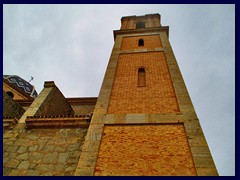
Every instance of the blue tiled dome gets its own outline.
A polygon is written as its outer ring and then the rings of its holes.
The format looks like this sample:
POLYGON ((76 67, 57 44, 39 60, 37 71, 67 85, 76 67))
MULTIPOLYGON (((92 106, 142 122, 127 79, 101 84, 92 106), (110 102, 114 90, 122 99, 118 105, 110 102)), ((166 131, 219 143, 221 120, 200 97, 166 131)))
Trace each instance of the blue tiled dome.
POLYGON ((26 93, 30 95, 31 97, 36 98, 38 95, 35 89, 35 87, 25 80, 20 77, 16 75, 3 75, 3 78, 7 80, 12 84, 16 86, 26 93))

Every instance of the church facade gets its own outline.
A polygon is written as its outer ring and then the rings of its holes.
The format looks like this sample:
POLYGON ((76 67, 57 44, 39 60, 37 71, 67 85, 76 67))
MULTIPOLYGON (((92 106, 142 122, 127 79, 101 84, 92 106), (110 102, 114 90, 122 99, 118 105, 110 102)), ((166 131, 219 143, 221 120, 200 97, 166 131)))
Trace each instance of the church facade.
POLYGON ((4 92, 4 117, 3 121, 4 127, 3 140, 4 148, 3 175, 52 175, 97 176, 195 176, 218 175, 215 165, 183 79, 168 38, 169 27, 161 25, 161 16, 157 14, 149 14, 144 16, 132 16, 122 17, 120 30, 114 30, 114 44, 100 92, 99 97, 85 98, 65 98, 53 81, 45 82, 44 88, 37 97, 26 99, 17 99, 10 95, 17 90, 4 92))

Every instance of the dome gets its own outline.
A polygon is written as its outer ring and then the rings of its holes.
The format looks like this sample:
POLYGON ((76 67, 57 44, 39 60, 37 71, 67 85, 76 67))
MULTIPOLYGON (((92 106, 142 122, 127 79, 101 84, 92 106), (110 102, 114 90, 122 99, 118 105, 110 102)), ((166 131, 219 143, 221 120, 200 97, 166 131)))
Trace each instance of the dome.
POLYGON ((25 80, 20 77, 16 75, 3 75, 3 78, 7 80, 12 84, 16 86, 23 91, 31 96, 31 97, 36 98, 38 95, 37 90, 36 92, 35 87, 25 80))

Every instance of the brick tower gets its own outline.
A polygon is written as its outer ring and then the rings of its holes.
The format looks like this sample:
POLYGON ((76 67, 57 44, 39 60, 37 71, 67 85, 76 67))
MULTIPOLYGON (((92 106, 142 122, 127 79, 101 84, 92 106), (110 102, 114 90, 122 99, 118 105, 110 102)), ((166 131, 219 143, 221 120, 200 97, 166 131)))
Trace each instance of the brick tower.
POLYGON ((150 14, 143 16, 130 16, 121 18, 121 29, 114 31, 114 36, 115 42, 103 82, 84 144, 75 175, 151 175, 161 175, 165 176, 188 175, 192 176, 199 175, 218 175, 216 168, 203 133, 198 119, 185 85, 168 39, 169 27, 160 25, 160 14, 150 14))

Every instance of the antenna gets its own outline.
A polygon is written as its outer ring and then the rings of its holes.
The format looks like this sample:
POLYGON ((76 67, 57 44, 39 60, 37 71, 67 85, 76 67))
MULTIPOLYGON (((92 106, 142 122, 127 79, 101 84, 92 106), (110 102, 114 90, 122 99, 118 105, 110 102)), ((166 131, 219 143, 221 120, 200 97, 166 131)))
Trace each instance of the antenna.
POLYGON ((34 78, 34 77, 31 76, 31 78, 29 82, 35 79, 34 78))

